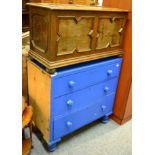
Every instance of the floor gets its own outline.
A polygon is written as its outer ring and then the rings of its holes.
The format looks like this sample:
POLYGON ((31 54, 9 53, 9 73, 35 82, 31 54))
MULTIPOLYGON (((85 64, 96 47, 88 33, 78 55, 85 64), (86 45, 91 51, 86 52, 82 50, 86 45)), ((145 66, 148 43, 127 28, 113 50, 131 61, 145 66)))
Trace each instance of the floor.
POLYGON ((55 152, 48 152, 43 146, 41 142, 38 138, 40 137, 33 133, 33 149, 31 150, 30 155, 131 155, 132 153, 132 122, 131 120, 121 126, 115 123, 114 121, 110 120, 107 124, 103 124, 98 121, 92 123, 67 136, 63 138, 61 142, 59 143, 55 152))

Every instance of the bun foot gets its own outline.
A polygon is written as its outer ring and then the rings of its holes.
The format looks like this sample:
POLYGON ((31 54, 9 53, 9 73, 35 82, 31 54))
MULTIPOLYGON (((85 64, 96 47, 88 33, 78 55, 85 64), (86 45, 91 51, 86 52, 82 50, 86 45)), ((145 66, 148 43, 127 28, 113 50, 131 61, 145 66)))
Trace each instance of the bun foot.
POLYGON ((109 121, 109 116, 104 116, 101 118, 101 122, 104 124, 108 123, 109 121))
POLYGON ((54 152, 56 149, 57 144, 56 143, 52 143, 54 144, 48 146, 48 150, 51 152, 54 152))

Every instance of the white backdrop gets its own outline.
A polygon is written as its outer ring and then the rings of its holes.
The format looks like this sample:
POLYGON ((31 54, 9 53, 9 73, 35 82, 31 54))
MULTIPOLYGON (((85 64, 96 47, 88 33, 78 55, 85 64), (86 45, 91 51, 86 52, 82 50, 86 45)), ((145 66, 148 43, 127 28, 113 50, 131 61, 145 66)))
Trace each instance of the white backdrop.
POLYGON ((98 1, 99 6, 103 6, 102 5, 103 0, 98 0, 98 1))

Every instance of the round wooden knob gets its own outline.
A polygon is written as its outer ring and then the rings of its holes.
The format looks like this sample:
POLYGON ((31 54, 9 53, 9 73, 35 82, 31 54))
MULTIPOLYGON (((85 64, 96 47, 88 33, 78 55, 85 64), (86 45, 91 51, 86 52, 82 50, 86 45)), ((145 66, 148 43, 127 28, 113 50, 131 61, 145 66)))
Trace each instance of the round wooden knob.
POLYGON ((104 111, 106 108, 106 106, 104 105, 101 106, 102 111, 104 111))
POLYGON ((68 107, 72 107, 74 103, 73 100, 68 100, 67 103, 68 107))
POLYGON ((120 66, 118 62, 116 65, 116 67, 119 67, 120 66))
POLYGON ((75 86, 75 82, 71 80, 72 81, 68 81, 70 82, 68 83, 70 88, 73 88, 75 86))
POLYGON ((108 76, 111 76, 113 72, 112 70, 108 70, 107 73, 108 76))
POLYGON ((109 90, 109 87, 105 86, 104 91, 106 94, 109 90))
POLYGON ((71 128, 72 126, 72 122, 68 121, 67 122, 66 124, 68 128, 71 128))

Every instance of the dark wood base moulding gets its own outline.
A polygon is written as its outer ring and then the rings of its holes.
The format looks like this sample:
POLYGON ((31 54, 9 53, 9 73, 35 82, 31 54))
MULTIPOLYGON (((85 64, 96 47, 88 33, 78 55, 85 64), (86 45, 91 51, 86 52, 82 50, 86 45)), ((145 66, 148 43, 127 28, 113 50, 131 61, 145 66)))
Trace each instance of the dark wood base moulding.
POLYGON ((93 60, 101 59, 102 58, 106 58, 112 56, 121 56, 123 53, 123 51, 119 50, 121 51, 115 50, 117 51, 108 51, 108 55, 107 52, 97 53, 96 53, 89 55, 81 56, 73 58, 69 58, 64 60, 59 60, 51 62, 46 59, 42 57, 38 54, 34 52, 31 49, 29 52, 29 56, 36 60, 46 67, 46 68, 48 72, 53 72, 54 69, 70 65, 77 64, 83 62, 87 62, 93 60))

